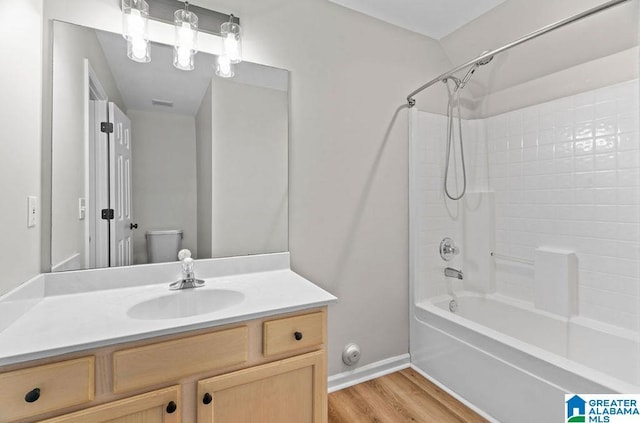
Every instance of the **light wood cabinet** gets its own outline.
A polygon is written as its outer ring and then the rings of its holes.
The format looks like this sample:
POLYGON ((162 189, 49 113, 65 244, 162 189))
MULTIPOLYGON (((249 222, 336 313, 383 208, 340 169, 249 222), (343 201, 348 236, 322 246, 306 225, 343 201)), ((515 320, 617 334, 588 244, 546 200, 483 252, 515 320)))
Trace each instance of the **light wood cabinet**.
POLYGON ((198 423, 248 423, 252 422, 269 423, 320 423, 326 421, 326 376, 324 351, 317 351, 306 354, 238 371, 198 382, 198 423))
POLYGON ((318 312, 285 318, 265 321, 263 325, 263 355, 270 356, 295 351, 306 348, 319 346, 324 342, 325 334, 324 313, 318 312))
POLYGON ((106 347, 79 354, 72 354, 9 367, 0 367, 0 423, 30 423, 35 421, 50 423, 214 423, 327 423, 326 340, 326 307, 325 307, 216 327, 106 347), (33 403, 26 402, 25 395, 38 387, 39 398, 33 403))
POLYGON ((181 423, 180 396, 180 386, 172 386, 172 387, 147 393, 83 410, 73 413, 43 421, 42 423, 101 423, 105 422, 112 423, 181 423))
POLYGON ((94 397, 94 357, 90 356, 46 365, 42 365, 4 373, 0 373, 0 422, 11 422, 21 418, 39 415, 43 413, 91 401, 94 397))
POLYGON ((207 371, 224 368, 243 363, 247 360, 248 348, 248 330, 246 326, 239 327, 196 336, 117 351, 113 355, 113 380, 114 392, 125 392, 207 371))

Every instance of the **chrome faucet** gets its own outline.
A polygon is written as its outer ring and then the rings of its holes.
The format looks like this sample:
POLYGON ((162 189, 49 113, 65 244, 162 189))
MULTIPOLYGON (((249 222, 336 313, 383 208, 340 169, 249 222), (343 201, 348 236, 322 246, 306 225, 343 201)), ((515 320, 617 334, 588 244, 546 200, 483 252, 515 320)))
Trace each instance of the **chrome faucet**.
POLYGON ((193 269, 194 261, 191 257, 191 253, 188 249, 184 249, 179 252, 178 257, 182 263, 182 279, 172 283, 168 286, 172 290, 177 290, 201 287, 204 286, 204 280, 198 279, 196 277, 193 269))
POLYGON ((459 249, 451 238, 446 237, 441 241, 439 250, 441 258, 445 261, 451 261, 454 257, 460 253, 459 249))
POLYGON ((448 277, 456 278, 462 280, 463 278, 463 271, 459 270, 453 268, 447 267, 444 271, 445 276, 448 277))

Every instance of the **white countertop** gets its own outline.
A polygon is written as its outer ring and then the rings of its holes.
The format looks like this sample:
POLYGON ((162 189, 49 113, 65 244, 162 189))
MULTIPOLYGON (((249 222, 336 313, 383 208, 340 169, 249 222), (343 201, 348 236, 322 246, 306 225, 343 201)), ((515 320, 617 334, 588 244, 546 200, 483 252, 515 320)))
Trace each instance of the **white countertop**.
MULTIPOLYGON (((127 313, 131 307, 145 300, 168 295, 180 295, 183 291, 170 291, 166 282, 148 285, 140 285, 101 290, 91 289, 84 291, 46 295, 32 302, 27 310, 20 315, 0 332, 0 366, 22 362, 72 352, 191 330, 218 326, 278 314, 327 305, 336 301, 335 297, 287 268, 217 277, 204 278, 206 286, 192 289, 194 295, 210 290, 231 290, 242 294, 244 298, 239 303, 209 313, 179 318, 151 319, 146 320, 130 317, 127 313)), ((76 284, 79 272, 74 272, 76 284)))

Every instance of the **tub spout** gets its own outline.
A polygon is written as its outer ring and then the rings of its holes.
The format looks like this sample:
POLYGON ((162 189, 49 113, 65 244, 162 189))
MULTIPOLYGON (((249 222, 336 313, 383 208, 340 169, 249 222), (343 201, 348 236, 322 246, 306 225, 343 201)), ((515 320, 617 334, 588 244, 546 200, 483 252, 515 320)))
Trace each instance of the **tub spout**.
POLYGON ((444 273, 446 277, 451 277, 456 278, 462 280, 463 278, 463 271, 448 267, 444 269, 444 273))

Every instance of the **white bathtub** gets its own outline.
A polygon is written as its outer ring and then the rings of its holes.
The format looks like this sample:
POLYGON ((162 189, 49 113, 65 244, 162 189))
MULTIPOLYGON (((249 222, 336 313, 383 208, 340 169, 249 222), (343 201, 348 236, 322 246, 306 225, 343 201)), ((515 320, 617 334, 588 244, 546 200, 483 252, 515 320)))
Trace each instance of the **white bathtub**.
POLYGON ((411 347, 412 363, 416 368, 501 422, 517 422, 564 421, 564 393, 640 393, 640 345, 637 334, 630 333, 581 318, 564 319, 535 309, 526 303, 519 303, 494 295, 484 296, 471 293, 458 294, 456 313, 449 311, 450 296, 439 297, 416 304, 411 322, 411 347))

